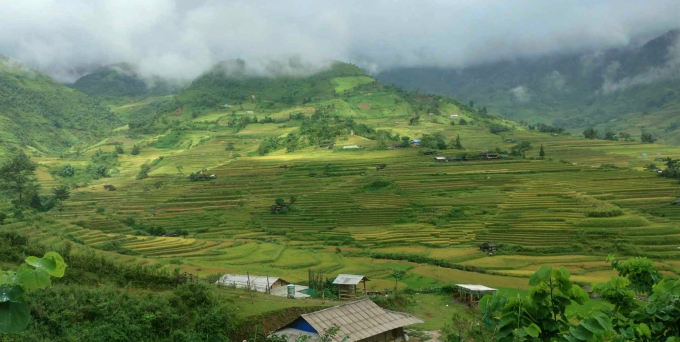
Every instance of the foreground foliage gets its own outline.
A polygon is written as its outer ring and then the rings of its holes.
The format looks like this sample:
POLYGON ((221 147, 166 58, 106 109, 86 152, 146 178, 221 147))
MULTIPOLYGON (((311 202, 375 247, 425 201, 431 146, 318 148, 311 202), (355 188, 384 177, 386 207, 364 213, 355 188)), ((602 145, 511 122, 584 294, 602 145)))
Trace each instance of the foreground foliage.
POLYGON ((620 275, 603 284, 596 284, 595 290, 603 299, 613 305, 613 309, 596 311, 583 315, 579 314, 569 317, 566 313, 566 308, 574 303, 583 304, 588 300, 588 294, 581 288, 570 281, 570 272, 565 268, 542 267, 529 279, 532 287, 528 297, 485 296, 479 304, 484 311, 484 322, 496 331, 497 341, 657 341, 674 342, 679 340, 680 332, 678 325, 680 318, 680 280, 674 277, 660 278, 659 273, 647 258, 635 258, 622 262, 610 257, 609 260, 620 275), (646 302, 636 301, 636 290, 643 294, 649 291, 650 295, 646 302))

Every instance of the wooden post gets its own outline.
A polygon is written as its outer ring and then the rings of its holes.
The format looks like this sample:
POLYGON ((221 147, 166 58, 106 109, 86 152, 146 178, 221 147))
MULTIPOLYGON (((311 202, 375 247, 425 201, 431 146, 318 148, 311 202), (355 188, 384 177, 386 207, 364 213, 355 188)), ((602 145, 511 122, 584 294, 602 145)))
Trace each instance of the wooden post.
POLYGON ((247 285, 249 293, 250 294, 251 304, 253 304, 253 297, 251 289, 250 279, 249 276, 249 272, 247 272, 247 285))
POLYGON ((266 275, 267 279, 267 289, 266 293, 271 294, 270 291, 270 286, 268 276, 268 274, 266 275))

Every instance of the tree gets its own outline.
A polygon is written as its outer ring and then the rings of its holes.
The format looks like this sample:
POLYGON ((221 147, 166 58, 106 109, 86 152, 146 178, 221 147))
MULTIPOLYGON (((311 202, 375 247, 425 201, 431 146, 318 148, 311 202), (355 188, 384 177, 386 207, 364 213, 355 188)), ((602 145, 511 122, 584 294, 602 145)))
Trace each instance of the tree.
POLYGON ((115 149, 115 152, 118 154, 124 154, 124 150, 122 145, 117 145, 115 149))
POLYGON ((63 201, 69 198, 70 196, 70 191, 69 187, 65 185, 61 185, 61 186, 53 188, 52 192, 53 192, 54 199, 59 203, 59 205, 58 209, 61 210, 63 201))
POLYGON ((286 136, 285 140, 286 152, 293 152, 299 148, 299 136, 295 133, 290 133, 286 136))
POLYGON ((614 141, 618 141, 619 139, 616 134, 612 131, 606 131, 605 134, 604 139, 607 140, 614 141))
POLYGON ((234 143, 230 141, 230 142, 227 143, 225 149, 227 151, 234 151, 235 149, 234 143))
POLYGON ((179 174, 183 174, 183 166, 181 165, 177 166, 176 168, 179 174))
POLYGON ((36 192, 38 185, 35 174, 38 164, 32 161, 23 151, 19 151, 10 158, 10 160, 0 167, 0 190, 4 191, 15 197, 17 201, 16 204, 20 206, 29 196, 26 196, 36 192))
POLYGON ((522 141, 516 145, 511 148, 511 155, 516 156, 520 156, 525 157, 525 154, 527 150, 529 150, 534 149, 529 141, 522 141))
POLYGON ((410 137, 406 136, 402 136, 400 146, 405 147, 409 147, 410 145, 410 137))
POLYGON ((0 212, 0 225, 4 224, 4 220, 7 218, 7 214, 2 212, 0 212))
POLYGON ((278 147, 278 141, 277 137, 273 136, 268 136, 263 139, 258 147, 258 154, 261 155, 265 155, 277 149, 278 147))
POLYGON ((139 155, 141 151, 141 149, 138 145, 134 145, 131 151, 131 154, 134 155, 139 155))
POLYGON ((591 127, 589 127, 585 129, 583 133, 584 137, 588 139, 597 139, 598 135, 598 131, 595 129, 591 127))
POLYGON ((275 200, 275 204, 278 206, 283 206, 285 205, 285 201, 284 198, 280 197, 277 197, 275 200))
POLYGON ((406 276, 407 273, 406 270, 404 270, 394 269, 391 275, 395 280, 395 292, 397 292, 397 289, 398 281, 402 279, 406 276))
POLYGON ((641 142, 646 143, 654 143, 657 139, 653 137, 651 133, 647 132, 643 132, 641 135, 641 142))
POLYGON ((459 125, 467 125, 468 123, 465 119, 461 118, 459 121, 459 125))
POLYGON ((541 143, 539 154, 539 155, 542 160, 545 156, 545 151, 543 146, 541 143))
POLYGON ((458 134, 455 140, 454 147, 454 148, 462 151, 463 147, 461 143, 460 137, 458 134))
POLYGON ((291 205, 295 203, 297 199, 298 198, 294 195, 291 195, 289 198, 289 202, 291 205))
POLYGON ((136 178, 139 180, 143 179, 148 178, 148 173, 150 172, 151 168, 151 166, 147 163, 145 163, 140 166, 140 171, 137 176, 136 178))
POLYGON ((469 101, 469 107, 474 108, 474 101, 470 100, 472 101, 469 101))

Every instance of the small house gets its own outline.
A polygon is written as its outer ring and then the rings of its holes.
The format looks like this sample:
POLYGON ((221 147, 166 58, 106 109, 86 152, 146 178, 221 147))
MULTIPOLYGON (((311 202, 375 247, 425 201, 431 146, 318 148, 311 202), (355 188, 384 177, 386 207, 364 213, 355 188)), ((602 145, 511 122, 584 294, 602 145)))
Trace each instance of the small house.
POLYGON ((324 333, 333 327, 337 327, 338 331, 335 335, 330 337, 329 342, 401 342, 409 339, 405 332, 403 327, 424 322, 418 318, 408 314, 384 309, 368 299, 364 299, 302 315, 292 322, 280 329, 271 333, 289 342, 293 342, 299 339, 304 339, 309 342, 316 342, 322 340, 324 333))
POLYGON ((344 148, 342 149, 359 149, 363 147, 356 145, 347 145, 342 147, 344 148))
POLYGON ((414 147, 416 147, 420 145, 421 144, 421 140, 419 139, 414 139, 410 141, 410 144, 414 147))
POLYGON ((487 243, 483 243, 480 247, 480 250, 488 253, 492 253, 496 251, 498 247, 498 246, 496 243, 492 242, 485 242, 487 243))
POLYGON ((479 158, 482 159, 490 160, 493 159, 498 159, 498 155, 497 153, 487 152, 481 152, 483 153, 479 153, 479 158))
POLYGON ((104 189, 110 191, 115 191, 116 189, 114 185, 104 185, 104 189))
POLYGON ((289 284, 289 282, 277 277, 250 275, 224 274, 216 283, 216 285, 227 286, 232 286, 238 288, 249 288, 254 291, 261 292, 269 292, 273 289, 279 287, 285 287, 289 284))
POLYGON ((356 299, 359 294, 366 295, 366 282, 370 280, 362 275, 339 274, 332 283, 338 286, 338 295, 339 299, 343 300, 356 299), (358 290, 357 288, 361 288, 358 290))
POLYGON ((452 114, 451 113, 450 118, 457 118, 460 116, 457 114, 452 114))
POLYGON ((222 106, 225 108, 229 108, 232 107, 228 104, 226 103, 222 106))
POLYGON ((254 111, 250 110, 246 111, 247 114, 254 114, 254 111))
POLYGON ((436 162, 440 163, 443 162, 447 162, 447 158, 445 157, 436 157, 434 158, 436 162))
POLYGON ((491 294, 497 291, 497 289, 487 287, 483 285, 463 284, 456 284, 458 291, 457 293, 461 301, 467 302, 470 304, 474 304, 478 303, 483 296, 487 294, 491 294))

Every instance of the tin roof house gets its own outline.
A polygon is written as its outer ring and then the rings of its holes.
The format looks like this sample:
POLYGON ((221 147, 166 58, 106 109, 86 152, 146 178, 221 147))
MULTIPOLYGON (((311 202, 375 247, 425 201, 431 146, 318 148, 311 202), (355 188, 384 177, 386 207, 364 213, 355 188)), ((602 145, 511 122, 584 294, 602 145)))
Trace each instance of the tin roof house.
POLYGON ((271 334, 283 337, 288 341, 292 342, 301 337, 308 338, 307 342, 315 342, 320 340, 328 330, 334 327, 338 328, 337 333, 329 341, 336 342, 365 342, 392 341, 399 342, 405 340, 404 327, 412 324, 423 323, 423 321, 413 316, 403 313, 383 309, 369 299, 364 299, 302 315, 291 323, 271 334))

